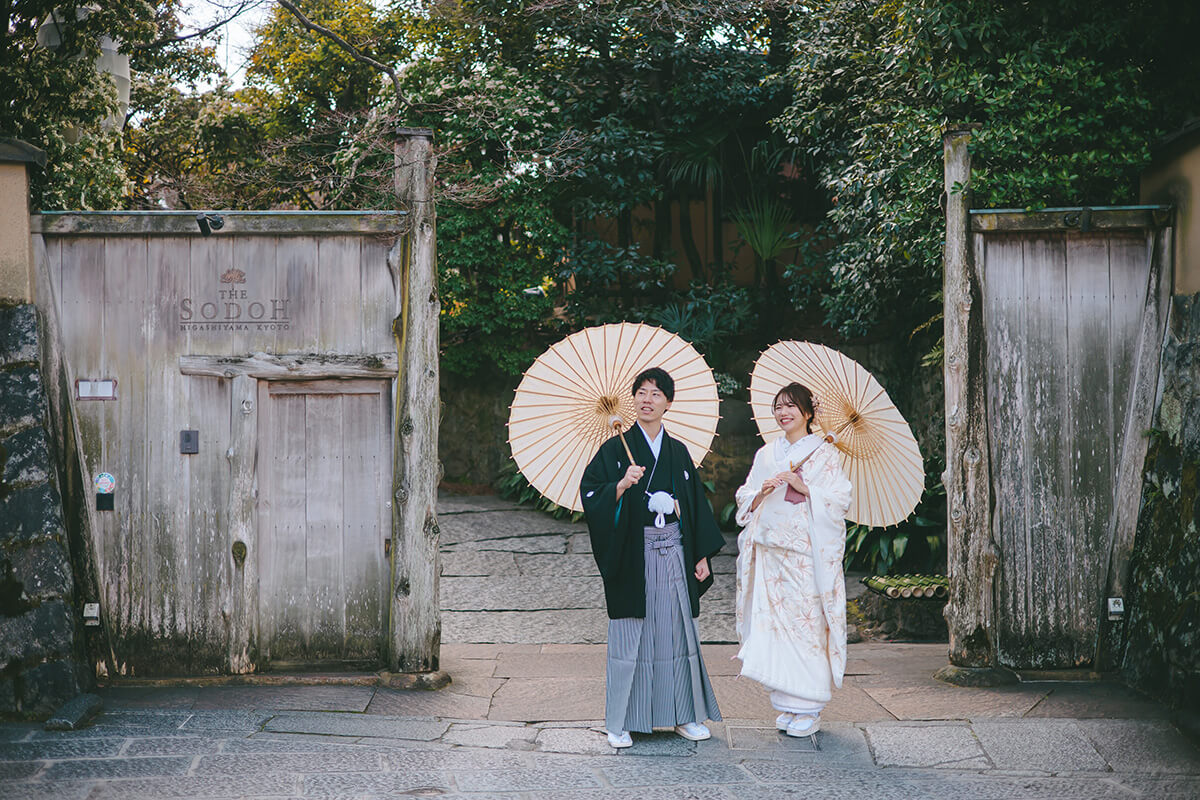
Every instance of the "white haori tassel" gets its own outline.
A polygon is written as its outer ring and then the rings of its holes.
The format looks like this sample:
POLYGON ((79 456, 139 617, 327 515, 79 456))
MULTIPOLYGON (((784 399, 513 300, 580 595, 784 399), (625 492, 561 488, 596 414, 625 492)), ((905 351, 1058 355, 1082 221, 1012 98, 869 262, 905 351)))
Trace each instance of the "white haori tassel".
POLYGON ((675 503, 671 494, 663 491, 657 491, 649 496, 648 507, 650 511, 656 513, 654 523, 655 527, 660 529, 665 527, 665 514, 675 511, 675 503))

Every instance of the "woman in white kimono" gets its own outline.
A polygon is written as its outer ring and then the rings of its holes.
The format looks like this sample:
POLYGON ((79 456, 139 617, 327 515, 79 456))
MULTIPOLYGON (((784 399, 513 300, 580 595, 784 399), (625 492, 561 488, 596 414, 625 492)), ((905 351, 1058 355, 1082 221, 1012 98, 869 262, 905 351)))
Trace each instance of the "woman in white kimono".
POLYGON ((796 737, 812 735, 819 729, 819 716, 834 688, 842 685, 846 655, 845 589, 842 559, 845 545, 845 516, 851 501, 851 485, 841 470, 836 447, 821 434, 811 432, 816 403, 809 389, 796 382, 782 388, 774 399, 774 417, 785 434, 759 449, 745 484, 737 490, 737 522, 745 527, 738 539, 736 620, 743 674, 771 689, 771 703, 780 713, 776 727, 796 737))

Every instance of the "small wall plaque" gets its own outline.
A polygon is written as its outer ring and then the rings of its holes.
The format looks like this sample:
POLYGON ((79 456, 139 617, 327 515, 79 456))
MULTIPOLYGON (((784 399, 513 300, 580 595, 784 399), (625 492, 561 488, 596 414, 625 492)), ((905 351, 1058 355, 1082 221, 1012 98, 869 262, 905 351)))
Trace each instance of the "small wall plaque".
POLYGON ((199 434, 198 430, 180 430, 180 454, 197 454, 199 451, 199 434))
POLYGON ((76 379, 76 400, 115 400, 117 396, 117 379, 76 379))

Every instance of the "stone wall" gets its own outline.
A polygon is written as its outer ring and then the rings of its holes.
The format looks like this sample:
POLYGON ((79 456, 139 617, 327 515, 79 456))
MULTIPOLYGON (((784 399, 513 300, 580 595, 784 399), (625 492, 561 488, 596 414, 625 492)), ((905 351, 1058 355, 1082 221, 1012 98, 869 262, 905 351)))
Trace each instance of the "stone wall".
POLYGON ((1180 724, 1200 738, 1200 530, 1200 492, 1197 485, 1200 466, 1200 295, 1174 297, 1161 364, 1160 395, 1145 466, 1142 499, 1132 561, 1122 668, 1125 679, 1175 708, 1180 724))
POLYGON ((92 683, 82 647, 67 533, 56 471, 47 397, 40 365, 38 313, 32 304, 0 307, 0 715, 45 716, 92 683))

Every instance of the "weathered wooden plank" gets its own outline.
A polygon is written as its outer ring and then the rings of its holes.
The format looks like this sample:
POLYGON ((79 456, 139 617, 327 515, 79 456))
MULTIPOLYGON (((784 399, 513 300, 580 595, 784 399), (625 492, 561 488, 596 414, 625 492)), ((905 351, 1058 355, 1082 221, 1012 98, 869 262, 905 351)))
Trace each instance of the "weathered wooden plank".
POLYGON ((1064 544, 1060 581, 1068 590, 1061 624, 1062 638, 1059 645, 1067 659, 1057 667, 1081 667, 1093 664, 1101 592, 1105 575, 1107 552, 1107 529, 1111 511, 1113 467, 1113 420, 1112 397, 1114 389, 1109 342, 1110 319, 1109 266, 1107 235, 1088 234, 1066 236, 1067 294, 1066 313, 1069 345, 1067 352, 1069 440, 1068 491, 1071 500, 1065 529, 1059 534, 1064 544))
POLYGON ((230 627, 227 668, 229 672, 237 674, 252 672, 256 665, 252 648, 257 639, 257 604, 258 584, 257 563, 258 541, 256 510, 257 425, 259 416, 257 382, 254 378, 243 375, 232 380, 230 415, 230 443, 226 455, 230 471, 229 494, 226 502, 228 526, 224 557, 229 563, 230 578, 229 591, 230 627))
POLYGON ((944 132, 944 196, 946 200, 946 244, 944 254, 944 363, 947 463, 944 479, 947 495, 949 601, 945 611, 950 637, 949 658, 954 667, 987 668, 995 666, 996 643, 993 583, 998 562, 991 538, 991 489, 988 464, 989 444, 986 400, 986 354, 982 289, 968 233, 971 177, 970 130, 958 128, 944 132))
POLYGON ((232 331, 232 352, 245 353, 274 350, 277 324, 272 319, 276 299, 280 296, 276 289, 276 236, 253 236, 232 239, 231 264, 243 274, 234 277, 242 282, 222 284, 227 316, 238 320, 232 331))
MULTIPOLYGON (((1142 472, 1148 446, 1145 432, 1151 425, 1158 388, 1159 364, 1171 293, 1173 240, 1173 229, 1166 228, 1146 232, 1147 248, 1140 257, 1135 247, 1115 247, 1112 261, 1118 274, 1135 272, 1135 265, 1141 264, 1146 286, 1136 337, 1131 354, 1132 363, 1129 373, 1129 389, 1125 415, 1117 417, 1117 424, 1121 427, 1119 455, 1115 466, 1113 511, 1109 525, 1108 563, 1105 596, 1123 597, 1126 591, 1135 536, 1142 484, 1142 472)), ((1102 633, 1097 642, 1098 659, 1103 660, 1107 654, 1108 627, 1102 619, 1102 633)), ((1100 668, 1111 668, 1113 664, 1101 663, 1100 668)))
POLYGON ((1108 335, 1110 349, 1112 353, 1113 413, 1114 424, 1112 448, 1118 458, 1123 445, 1124 421, 1128 412, 1134 378, 1136 351, 1142 331, 1142 322, 1147 310, 1147 292, 1151 282, 1150 274, 1154 259, 1153 251, 1155 231, 1144 231, 1109 237, 1110 328, 1108 335))
POLYGON ((228 377, 244 374, 258 379, 277 380, 317 380, 335 378, 369 378, 394 377, 397 373, 398 357, 394 351, 367 355, 286 354, 280 355, 259 352, 243 356, 181 355, 178 360, 180 372, 185 375, 228 377))
MULTIPOLYGON (((276 267, 277 298, 285 303, 289 319, 289 328, 277 332, 276 343, 272 351, 276 353, 294 352, 301 353, 318 352, 320 313, 320 298, 317 286, 318 254, 318 239, 314 237, 281 236, 277 238, 276 267)), ((376 350, 387 350, 386 344, 376 350)))
POLYGON ((343 655, 345 636, 345 596, 343 580, 343 555, 342 526, 344 513, 343 452, 343 408, 341 395, 305 395, 306 464, 307 482, 306 513, 306 539, 309 628, 308 659, 339 658, 343 655))
POLYGON ((305 657, 307 616, 305 503, 307 495, 305 401, 304 395, 271 396, 263 381, 260 396, 263 400, 259 447, 264 460, 260 469, 259 591, 259 632, 260 654, 264 662, 280 660, 301 660, 305 657))
POLYGON ((147 579, 152 570, 151 553, 138 540, 145 525, 144 468, 145 419, 145 343, 141 326, 146 304, 143 292, 147 276, 146 242, 139 238, 122 238, 103 242, 104 275, 101 371, 118 379, 120 389, 116 401, 102 402, 103 470, 116 478, 115 511, 101 516, 101 525, 111 544, 114 558, 122 565, 123 575, 121 618, 125 633, 132 634, 150 629, 147 579))
POLYGON ((294 381, 270 381, 270 391, 272 395, 296 394, 307 395, 335 395, 340 396, 369 394, 373 395, 380 393, 380 382, 376 380, 352 379, 335 379, 333 380, 294 381))
POLYGON ((997 614, 1012 625, 1029 626, 1032 614, 1031 581, 1031 545, 1029 534, 1027 499, 1029 491, 1025 444, 1026 395, 1025 310, 1027 300, 1024 279, 1024 252, 1021 238, 1016 236, 975 234, 984 280, 985 318, 988 349, 988 393, 993 491, 995 502, 992 529, 1001 553, 997 586, 997 614))
POLYGON ((384 552, 385 524, 390 518, 390 509, 386 509, 391 463, 388 441, 387 410, 390 403, 390 388, 386 382, 374 381, 374 393, 341 395, 343 407, 343 556, 345 588, 345 655, 347 659, 380 661, 386 630, 385 609, 387 576, 384 552))
MULTIPOLYGON (((257 234, 298 235, 339 234, 386 234, 396 229, 400 215, 393 211, 330 211, 320 212, 220 211, 224 226, 209 238, 218 239, 257 234)), ((195 211, 137 211, 133 212, 47 212, 30 215, 31 229, 34 233, 60 235, 132 235, 137 236, 168 235, 201 238, 195 211)))
POLYGON ((146 548, 152 555, 154 565, 148 576, 151 623, 156 630, 165 630, 182 639, 187 636, 192 577, 187 567, 191 457, 179 453, 179 431, 189 428, 188 395, 191 381, 175 368, 175 354, 185 347, 187 335, 178 322, 178 300, 187 294, 189 283, 189 249, 186 240, 165 237, 147 240, 147 296, 149 301, 145 312, 146 420, 143 435, 146 443, 146 548))
POLYGON ((317 293, 319 300, 319 326, 317 346, 318 353, 356 353, 360 348, 362 324, 360 310, 356 303, 344 302, 343 297, 361 298, 361 237, 328 237, 320 240, 318 250, 317 293))
POLYGON ((1026 403, 1029 410, 1024 437, 1029 474, 1030 492, 1028 507, 1031 546, 1032 626, 1022 630, 1006 622, 1002 654, 1005 666, 1030 668, 1053 667, 1063 661, 1058 641, 1069 593, 1060 566, 1064 562, 1070 498, 1067 479, 1070 448, 1069 439, 1067 352, 1065 246, 1061 236, 1042 236, 1025 240, 1025 276, 1029 303, 1026 315, 1026 359, 1031 368, 1026 386, 1026 403))
POLYGON ((228 633, 226 620, 229 574, 225 535, 229 474, 225 453, 229 443, 230 427, 231 381, 222 378, 188 377, 189 428, 199 430, 199 453, 189 456, 189 488, 190 501, 186 561, 182 568, 191 575, 191 595, 189 599, 189 639, 192 646, 225 658, 228 633))
MULTIPOLYGON (((1083 207, 1069 207, 1030 212, 1018 210, 976 210, 971 212, 970 223, 972 232, 1056 232, 1081 231, 1085 211, 1083 207)), ((1090 231, 1139 230, 1157 226, 1169 212, 1169 206, 1140 206, 1136 207, 1097 207, 1087 209, 1087 224, 1090 231)))
POLYGON ((233 242, 230 238, 216 239, 197 239, 189 240, 190 282, 186 308, 181 308, 181 320, 186 321, 192 352, 211 354, 234 355, 233 338, 229 324, 224 319, 224 301, 220 294, 229 285, 221 281, 222 277, 233 265, 233 242))
POLYGON ((371 236, 363 237, 361 245, 361 286, 362 294, 360 305, 362 333, 361 352, 374 353, 389 351, 395 356, 393 336, 391 326, 395 313, 397 298, 396 288, 387 261, 389 251, 396 237, 371 236))

